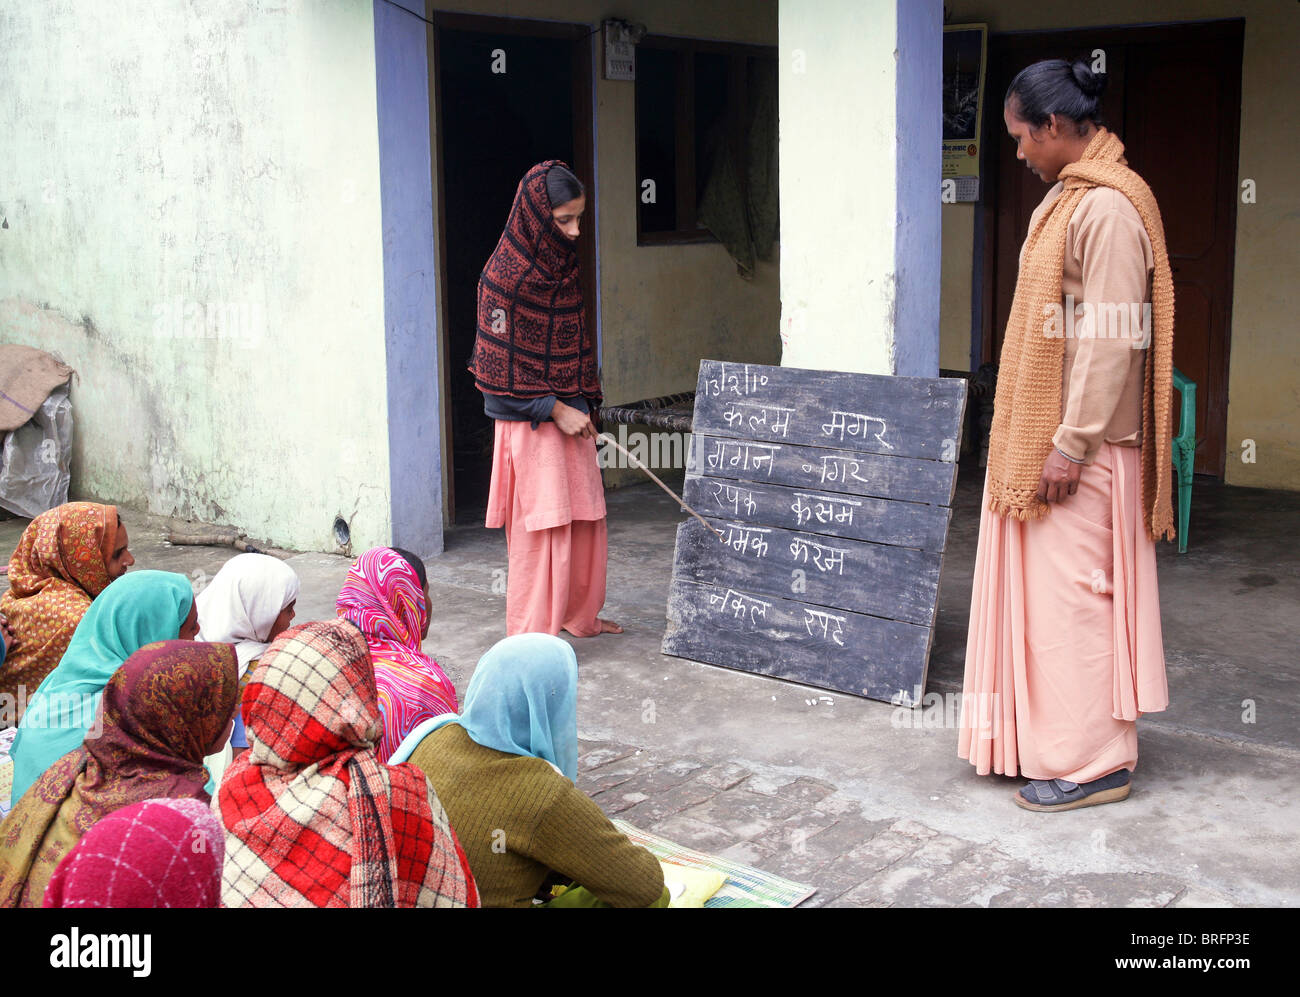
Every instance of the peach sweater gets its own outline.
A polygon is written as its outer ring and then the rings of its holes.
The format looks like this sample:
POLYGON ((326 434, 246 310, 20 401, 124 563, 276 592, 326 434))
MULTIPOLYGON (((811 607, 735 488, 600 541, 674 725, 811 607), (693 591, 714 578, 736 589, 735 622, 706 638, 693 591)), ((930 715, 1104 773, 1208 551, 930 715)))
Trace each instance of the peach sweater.
MULTIPOLYGON (((1086 193, 1069 222, 1066 238, 1060 316, 1044 316, 1045 328, 1055 321, 1055 331, 1065 336, 1061 424, 1053 438, 1053 444, 1070 457, 1090 465, 1103 442, 1132 447, 1140 446, 1144 363, 1150 328, 1149 306, 1153 255, 1151 244, 1137 210, 1123 193, 1101 185, 1086 193)), ((1063 184, 1057 181, 1034 212, 1029 223, 1030 229, 1063 191, 1063 184)))

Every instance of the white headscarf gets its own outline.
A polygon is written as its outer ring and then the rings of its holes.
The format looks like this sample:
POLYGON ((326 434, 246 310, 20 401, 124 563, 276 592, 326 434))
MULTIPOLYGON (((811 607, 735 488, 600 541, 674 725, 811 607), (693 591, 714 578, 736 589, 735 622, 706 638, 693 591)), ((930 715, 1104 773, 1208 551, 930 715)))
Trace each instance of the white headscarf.
POLYGON ((270 631, 277 617, 299 595, 299 579, 291 567, 274 556, 245 552, 234 557, 223 566, 213 580, 197 597, 196 604, 201 629, 198 640, 235 644, 241 678, 250 661, 260 656, 269 645, 270 631))

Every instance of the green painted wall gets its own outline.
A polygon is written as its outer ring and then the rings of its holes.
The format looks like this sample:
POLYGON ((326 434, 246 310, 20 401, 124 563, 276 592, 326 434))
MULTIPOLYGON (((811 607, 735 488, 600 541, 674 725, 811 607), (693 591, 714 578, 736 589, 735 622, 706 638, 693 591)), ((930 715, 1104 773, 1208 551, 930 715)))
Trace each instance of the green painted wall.
POLYGON ((0 15, 0 134, 4 135, 0 207, 0 340, 32 344, 60 355, 80 372, 73 393, 76 427, 73 492, 163 514, 229 524, 283 546, 331 551, 334 516, 349 519, 355 548, 388 541, 389 515, 377 126, 372 8, 368 0, 145 2, 51 2, 9 4, 0 15))

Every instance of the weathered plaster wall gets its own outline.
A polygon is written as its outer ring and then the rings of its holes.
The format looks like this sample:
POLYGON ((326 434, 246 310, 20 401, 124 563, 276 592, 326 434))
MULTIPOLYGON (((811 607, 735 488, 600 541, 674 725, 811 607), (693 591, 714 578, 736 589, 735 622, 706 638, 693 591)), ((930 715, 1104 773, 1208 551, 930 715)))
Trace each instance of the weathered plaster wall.
MULTIPOLYGON (((1300 269, 1300 186, 1294 182, 1295 163, 1300 155, 1300 76, 1295 55, 1300 49, 1300 7, 1261 0, 1152 0, 1138 9, 1123 0, 1102 0, 1086 5, 1047 5, 1031 0, 955 0, 950 5, 951 23, 986 21, 992 31, 1050 30, 1103 25, 1143 24, 1245 17, 1238 183, 1247 178, 1256 181, 1257 203, 1238 205, 1229 365, 1228 449, 1226 479, 1230 484, 1300 489, 1300 351, 1296 345, 1296 315, 1300 305, 1296 276, 1300 269), (1254 462, 1242 462, 1250 452, 1244 441, 1254 441, 1254 462)), ((962 220, 968 206, 944 205, 944 365, 969 349, 969 320, 960 324, 961 300, 968 300, 972 255, 971 228, 962 220)))
POLYGON ((787 1, 780 4, 780 173, 782 214, 781 329, 784 365, 883 374, 894 374, 893 338, 896 286, 895 252, 896 194, 897 14, 895 0, 827 0, 817 3, 787 1))
POLYGON ((371 3, 354 0, 211 0, 205 4, 51 2, 7 5, 0 12, 0 150, 0 309, 0 339, 48 348, 76 367, 74 493, 167 514, 227 523, 283 546, 332 550, 331 526, 337 513, 349 520, 354 548, 388 541, 390 527, 375 62, 371 3))
POLYGON ((781 274, 783 363, 788 366, 936 377, 939 364, 940 211, 936 194, 941 134, 939 116, 942 5, 929 0, 827 0, 816 3, 787 1, 780 4, 782 269, 781 274))

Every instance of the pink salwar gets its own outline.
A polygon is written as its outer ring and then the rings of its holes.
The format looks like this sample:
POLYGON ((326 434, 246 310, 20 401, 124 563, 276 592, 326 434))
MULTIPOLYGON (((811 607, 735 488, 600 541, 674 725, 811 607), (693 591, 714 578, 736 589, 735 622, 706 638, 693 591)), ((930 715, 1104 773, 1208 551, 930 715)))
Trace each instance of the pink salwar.
POLYGON ((1163 711, 1168 703, 1154 544, 1143 526, 1140 449, 1103 443, 1093 464, 1083 467, 1077 493, 1056 504, 1044 518, 1024 522, 990 512, 985 488, 971 604, 958 751, 979 772, 1086 783, 1123 768, 1135 769, 1138 752, 1136 719, 1144 713, 1163 711))
POLYGON ((497 420, 491 481, 486 522, 488 528, 505 528, 508 556, 506 603, 507 635, 532 632, 558 634, 562 628, 577 637, 594 636, 602 631, 598 616, 606 598, 607 537, 605 500, 593 440, 565 435, 553 422, 543 422, 534 430, 530 422, 497 420))

